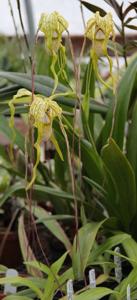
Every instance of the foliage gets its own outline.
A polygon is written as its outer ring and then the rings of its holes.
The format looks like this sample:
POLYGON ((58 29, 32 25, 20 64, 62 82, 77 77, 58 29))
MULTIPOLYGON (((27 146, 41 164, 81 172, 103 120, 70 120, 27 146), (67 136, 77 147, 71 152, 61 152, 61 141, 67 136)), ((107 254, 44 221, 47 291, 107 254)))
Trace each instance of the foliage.
MULTIPOLYGON (((66 283, 68 279, 77 280, 86 280, 87 271, 95 266, 98 271, 96 281, 98 286, 92 290, 88 284, 74 294, 73 300, 101 299, 105 296, 110 300, 121 300, 126 298, 126 290, 129 283, 131 287, 131 296, 133 300, 137 298, 137 189, 137 147, 136 143, 137 103, 137 55, 128 59, 128 50, 132 48, 133 42, 126 42, 125 27, 136 30, 136 26, 130 23, 135 19, 127 17, 130 11, 137 12, 137 6, 136 1, 128 4, 127 8, 115 0, 104 0, 113 8, 121 23, 117 26, 123 43, 123 49, 114 39, 114 26, 111 15, 100 8, 83 0, 80 5, 85 7, 95 14, 86 25, 84 41, 80 56, 80 62, 76 62, 73 51, 73 45, 68 34, 69 28, 66 20, 56 12, 49 15, 43 14, 38 28, 44 33, 47 53, 42 42, 37 41, 35 56, 31 55, 31 59, 26 62, 19 59, 19 65, 15 63, 13 53, 10 67, 3 63, 4 59, 0 54, 1 76, 0 97, 0 131, 9 141, 8 148, 0 144, 0 166, 1 170, 0 185, 0 206, 3 210, 7 202, 15 197, 20 214, 18 221, 18 232, 21 249, 29 277, 0 278, 0 284, 11 283, 25 288, 15 296, 9 295, 5 299, 10 300, 15 299, 30 300, 36 297, 41 300, 53 300, 58 290, 62 292, 61 299, 67 299, 66 283), (46 258, 46 265, 37 260, 30 245, 26 230, 25 219, 26 215, 37 235, 37 224, 41 224, 62 244, 64 254, 50 265, 46 258), (124 262, 128 262, 129 274, 119 283, 115 279, 113 256, 118 255, 124 262), (42 162, 40 151, 47 148, 49 140, 54 144, 54 158, 49 160, 42 162), (117 60, 119 52, 124 58, 125 66, 116 70, 112 67, 112 61, 109 54, 110 48, 117 60), (86 41, 86 37, 92 41, 92 45, 87 53, 88 62, 82 70, 81 59, 84 53, 86 41), (105 69, 102 55, 106 56, 109 69, 108 79, 102 77, 102 69, 105 69), (68 36, 69 46, 69 58, 67 61, 67 48, 62 43, 62 34, 64 30, 68 36), (25 136, 16 127, 16 117, 28 128, 25 136), (114 248, 120 244, 121 254, 116 254, 114 248), (70 238, 66 231, 65 223, 71 228, 70 238), (64 271, 66 259, 70 266, 64 271), (70 60, 74 70, 69 70, 70 60), (49 204, 52 209, 52 214, 48 210, 49 204), (35 69, 35 58, 38 63, 35 69), (112 33, 113 39, 109 40, 112 33), (111 289, 111 284, 116 287, 111 289), (27 64, 27 72, 24 68, 27 64)), ((39 236, 37 240, 39 245, 39 236)))

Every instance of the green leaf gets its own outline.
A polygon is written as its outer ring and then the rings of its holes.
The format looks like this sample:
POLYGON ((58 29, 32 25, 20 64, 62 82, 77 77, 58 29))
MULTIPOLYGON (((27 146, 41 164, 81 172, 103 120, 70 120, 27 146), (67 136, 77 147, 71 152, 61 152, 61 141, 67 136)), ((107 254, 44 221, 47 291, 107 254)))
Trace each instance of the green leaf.
POLYGON ((136 187, 137 185, 137 146, 135 142, 137 139, 137 102, 136 102, 134 107, 132 115, 131 124, 129 126, 127 141, 127 157, 132 166, 133 169, 135 174, 136 180, 136 187))
POLYGON ((54 274, 58 274, 62 266, 63 265, 68 253, 67 251, 66 253, 65 253, 56 261, 52 264, 51 269, 54 274))
MULTIPOLYGON (((91 114, 90 107, 90 102, 91 104, 90 97, 93 99, 95 95, 95 75, 93 67, 92 61, 91 58, 86 68, 82 84, 82 93, 84 96, 83 95, 82 106, 81 114, 82 116, 82 124, 85 138, 90 141, 94 148, 97 148, 95 147, 94 138, 94 116, 92 112, 91 114)), ((94 100, 91 101, 94 103, 94 100)))
MULTIPOLYGON (((41 222, 44 226, 48 228, 48 229, 55 237, 61 241, 67 250, 71 251, 72 246, 65 232, 58 222, 56 220, 52 219, 52 215, 50 216, 48 212, 44 209, 42 207, 36 206, 33 211, 34 216, 39 220, 41 220, 41 222), (50 218, 51 216, 51 220, 50 218)), ((29 207, 26 207, 28 210, 29 212, 29 207)), ((71 253, 70 254, 71 256, 71 253)))
POLYGON ((86 119, 88 120, 89 118, 90 99, 90 97, 94 97, 95 85, 95 76, 92 61, 90 60, 87 66, 84 77, 83 81, 82 90, 82 94, 84 95, 82 103, 83 110, 85 114, 86 119))
POLYGON ((131 166, 126 157, 121 151, 117 145, 114 140, 110 139, 108 144, 103 148, 102 153, 102 158, 112 177, 115 183, 118 193, 118 198, 115 203, 115 208, 119 211, 120 217, 120 221, 126 230, 129 230, 129 227, 132 220, 136 212, 136 191, 135 178, 134 173, 131 166))
POLYGON ((99 245, 92 250, 90 256, 89 255, 88 265, 92 265, 92 263, 94 263, 99 257, 101 255, 107 250, 111 249, 117 245, 123 243, 123 245, 127 243, 128 244, 129 239, 130 241, 130 236, 128 234, 124 233, 119 233, 115 234, 115 235, 111 237, 106 239, 106 240, 103 244, 99 245))
POLYGON ((36 269, 46 274, 47 275, 51 274, 50 273, 50 268, 46 265, 36 260, 32 261, 25 261, 24 263, 28 268, 28 266, 34 268, 32 269, 36 269))
POLYGON ((93 180, 85 176, 83 176, 83 179, 88 182, 90 186, 94 187, 101 195, 106 195, 106 192, 104 188, 93 180))
MULTIPOLYGON (((85 138, 89 141, 93 148, 95 152, 96 153, 97 153, 95 143, 94 141, 92 131, 93 133, 93 129, 94 128, 90 129, 88 120, 87 117, 89 116, 86 116, 84 111, 83 110, 82 108, 82 119, 83 127, 85 135, 85 138)), ((93 118, 92 120, 92 125, 93 123, 93 118)), ((90 116, 91 118, 91 113, 90 116)))
POLYGON ((10 295, 3 298, 6 300, 32 300, 32 298, 24 296, 14 295, 10 295))
POLYGON ((94 244, 97 233, 99 229, 105 221, 106 219, 98 223, 96 222, 89 223, 80 228, 78 232, 78 235, 76 236, 75 237, 72 250, 72 261, 74 276, 75 279, 83 279, 83 275, 89 258, 90 253, 94 244))
POLYGON ((38 298, 38 299, 42 300, 42 295, 43 297, 41 290, 36 286, 37 285, 32 282, 34 281, 30 279, 32 278, 24 278, 19 276, 17 277, 10 277, 0 278, 0 285, 9 284, 7 283, 12 284, 16 284, 20 286, 25 286, 29 288, 35 293, 38 298))
MULTIPOLYGON (((137 242, 131 237, 129 237, 129 238, 122 242, 124 248, 126 253, 129 258, 136 261, 137 263, 137 242)), ((134 268, 135 264, 134 262, 133 262, 131 262, 134 268)))
POLYGON ((120 253, 118 253, 115 251, 110 250, 106 250, 106 253, 111 254, 109 255, 117 256, 123 259, 124 260, 128 261, 130 263, 134 263, 136 267, 137 264, 137 261, 133 259, 129 258, 126 256, 120 253))
POLYGON ((7 267, 0 264, 0 273, 5 273, 7 271, 7 267))
MULTIPOLYGON (((136 289, 137 283, 137 267, 133 269, 127 277, 123 280, 122 281, 116 288, 116 289, 114 290, 119 292, 119 298, 117 299, 126 299, 126 292, 128 284, 130 284, 131 290, 134 289, 136 289)), ((115 300, 116 298, 112 295, 110 298, 110 300, 115 300)))
POLYGON ((61 256, 58 260, 53 263, 51 267, 51 272, 49 276, 48 275, 48 279, 45 286, 43 296, 43 300, 52 300, 53 298, 54 293, 55 291, 59 286, 58 278, 57 275, 63 264, 66 258, 67 254, 66 252, 65 254, 61 256))
MULTIPOLYGON (((8 120, 6 119, 7 118, 1 115, 0 118, 0 132, 1 132, 8 138, 11 143, 13 139, 13 135, 12 131, 9 126, 8 120)), ((16 135, 15 139, 15 143, 23 152, 24 150, 24 138, 16 128, 15 130, 16 135)))
POLYGON ((82 4, 88 9, 94 13, 97 13, 95 12, 99 11, 101 16, 104 17, 106 14, 106 12, 101 8, 97 6, 85 1, 81 1, 82 4))
POLYGON ((121 149, 123 148, 124 137, 125 133, 125 125, 127 120, 127 116, 130 102, 132 93, 134 86, 136 83, 135 81, 137 73, 137 58, 135 57, 129 65, 124 74, 124 75, 121 80, 120 83, 118 90, 117 101, 117 105, 115 115, 114 127, 113 136, 114 139, 121 149))
MULTIPOLYGON (((26 74, 22 76, 23 75, 19 75, 18 77, 18 73, 6 72, 0 72, 0 77, 6 78, 12 82, 13 82, 20 85, 20 86, 30 90, 31 92, 32 88, 32 82, 30 78, 27 78, 26 74)), ((44 84, 39 80, 40 81, 36 81, 35 86, 35 92, 38 93, 39 93, 47 97, 51 95, 52 91, 52 89, 44 84)), ((96 101, 94 104, 93 100, 91 104, 90 102, 90 110, 93 112, 99 113, 106 114, 108 108, 107 106, 96 101)), ((68 97, 58 97, 60 98, 56 99, 59 104, 65 105, 69 107, 75 107, 75 100, 77 99, 73 99, 68 97)), ((14 94, 13 92, 12 97, 14 94)), ((1 95, 0 97, 1 99, 1 95)))
MULTIPOLYGON (((73 195, 70 194, 59 189, 51 188, 52 187, 47 187, 40 185, 34 185, 33 190, 33 199, 37 199, 40 201, 42 201, 42 199, 45 199, 46 195, 49 195, 57 198, 61 198, 71 200, 73 200, 73 195)), ((13 185, 6 190, 4 194, 0 199, 0 206, 10 197, 15 194, 20 196, 21 197, 25 198, 26 193, 25 188, 25 182, 20 182, 22 183, 17 183, 13 185)))
MULTIPOLYGON (((52 90, 54 87, 54 79, 51 78, 51 77, 44 75, 35 75, 34 78, 35 82, 38 83, 39 83, 51 88, 52 90)), ((22 78, 26 78, 32 80, 32 76, 31 74, 21 73, 12 72, 12 74, 20 76, 22 78)), ((65 92, 69 89, 66 86, 61 83, 59 83, 57 89, 57 91, 64 92, 65 92)))
MULTIPOLYGON (((81 146, 81 155, 83 164, 83 168, 86 173, 87 176, 92 179, 98 183, 101 184, 103 180, 103 164, 101 158, 92 146, 90 142, 89 142, 85 139, 81 138, 80 140, 81 146)), ((73 128, 70 123, 66 118, 64 118, 64 122, 67 127, 67 133, 70 145, 72 145, 73 135, 74 134, 75 134, 75 154, 78 155, 79 153, 79 138, 75 131, 75 133, 73 133, 73 128)))
POLYGON ((58 280, 60 284, 60 286, 65 283, 67 282, 67 279, 68 281, 71 277, 72 281, 74 279, 73 274, 73 272, 72 267, 66 270, 66 271, 61 274, 58 280))
POLYGON ((103 144, 104 146, 106 142, 110 135, 111 130, 112 126, 113 115, 114 105, 114 101, 116 101, 117 102, 114 120, 114 125, 113 132, 112 136, 121 149, 123 149, 123 146, 125 134, 125 128, 128 116, 128 112, 130 104, 132 100, 132 93, 136 94, 137 88, 136 82, 137 68, 137 60, 136 56, 135 56, 124 73, 123 77, 120 81, 116 97, 115 99, 112 99, 112 103, 109 107, 104 127, 103 128, 100 136, 98 140, 98 147, 100 150, 103 144))
POLYGON ((20 85, 16 84, 11 84, 5 87, 0 89, 0 100, 2 100, 1 102, 4 100, 10 99, 14 96, 12 95, 15 95, 20 87, 20 85))
MULTIPOLYGON (((103 299, 101 298, 115 292, 110 289, 101 287, 96 287, 98 288, 90 289, 80 293, 79 295, 75 295, 73 296, 73 300, 96 300, 103 299)), ((60 299, 61 300, 67 300, 67 296, 60 299)))
POLYGON ((44 273, 47 275, 57 275, 63 264, 65 260, 68 253, 67 251, 65 254, 64 254, 56 261, 49 267, 46 265, 40 262, 35 260, 33 261, 31 261, 25 262, 26 265, 35 268, 44 273))
POLYGON ((41 218, 36 221, 37 224, 44 222, 42 221, 53 220, 63 220, 70 219, 74 219, 74 216, 72 215, 66 215, 62 214, 64 215, 59 214, 61 215, 55 214, 57 215, 49 215, 46 217, 43 218, 45 219, 41 218))

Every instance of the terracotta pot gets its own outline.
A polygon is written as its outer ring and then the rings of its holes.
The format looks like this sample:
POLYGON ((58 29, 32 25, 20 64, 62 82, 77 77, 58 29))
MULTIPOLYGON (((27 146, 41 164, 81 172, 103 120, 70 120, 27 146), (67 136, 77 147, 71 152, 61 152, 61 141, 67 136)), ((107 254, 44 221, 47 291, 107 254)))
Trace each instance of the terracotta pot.
POLYGON ((5 295, 1 293, 0 294, 0 300, 5 298, 5 295))
MULTIPOLYGON (((19 244, 18 236, 16 232, 9 232, 4 242, 4 246, 1 248, 0 259, 0 264, 4 265, 9 268, 15 268, 15 269, 21 265, 22 265, 22 257, 19 244)), ((0 232, 0 246, 2 245, 4 237, 5 237, 5 231, 3 230, 1 231, 0 232)))

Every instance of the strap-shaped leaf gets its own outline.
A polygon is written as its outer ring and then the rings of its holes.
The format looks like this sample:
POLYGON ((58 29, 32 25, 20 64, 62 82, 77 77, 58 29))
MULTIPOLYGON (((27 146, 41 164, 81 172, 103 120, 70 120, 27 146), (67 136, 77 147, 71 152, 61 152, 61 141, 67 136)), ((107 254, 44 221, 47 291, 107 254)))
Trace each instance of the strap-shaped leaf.
POLYGON ((128 67, 120 83, 118 91, 117 100, 117 104, 115 116, 115 122, 114 126, 113 137, 114 139, 121 149, 123 148, 125 124, 126 124, 128 111, 131 98, 133 89, 134 89, 136 82, 135 82, 137 71, 137 58, 135 57, 128 67))
POLYGON ((132 115, 131 124, 129 126, 127 142, 127 157, 132 166, 133 169, 135 174, 136 180, 136 187, 137 185, 137 145, 135 141, 137 140, 137 103, 135 103, 135 104, 132 115))
POLYGON ((90 253, 88 264, 91 265, 99 258, 99 256, 103 254, 106 250, 110 250, 111 249, 117 245, 123 242, 124 244, 124 242, 128 244, 129 238, 130 240, 130 235, 129 235, 125 233, 119 233, 115 234, 115 235, 108 238, 106 240, 103 244, 99 245, 92 249, 91 254, 90 253))
MULTIPOLYGON (((38 201, 45 201, 46 197, 50 195, 53 199, 57 198, 63 199, 73 200, 73 195, 63 191, 61 189, 57 189, 40 185, 34 185, 33 190, 33 199, 37 200, 38 201)), ((19 182, 15 184, 8 188, 0 199, 0 206, 2 206, 9 197, 13 195, 16 195, 21 197, 24 198, 26 194, 25 189, 25 182, 23 181, 24 182, 19 182)), ((79 197, 78 200, 80 200, 79 197)))
MULTIPOLYGON (((2 132, 9 140, 11 142, 13 137, 11 127, 10 129, 9 124, 7 118, 2 115, 0 117, 0 132, 2 132)), ((24 138, 17 129, 15 129, 16 135, 15 139, 15 143, 23 152, 24 150, 24 138)))
MULTIPOLYGON (((36 260, 35 256, 29 244, 29 241, 25 230, 24 217, 22 214, 19 219, 18 234, 20 246, 22 254, 24 261, 27 261, 36 260)), ((42 273, 41 271, 29 266, 27 266, 27 269, 30 275, 31 274, 33 276, 43 277, 42 273)))
POLYGON ((81 1, 82 4, 88 9, 94 13, 97 11, 99 11, 101 16, 104 17, 106 14, 107 13, 103 10, 105 9, 101 9, 103 8, 97 6, 85 1, 81 1))
POLYGON ((113 8, 120 19, 121 19, 121 7, 116 0, 104 0, 105 2, 113 8))
MULTIPOLYGON (((79 291, 79 294, 75 294, 73 297, 73 300, 96 300, 103 299, 103 297, 114 293, 115 294, 117 293, 108 288, 100 287, 96 287, 98 288, 88 289, 85 291, 79 291)), ((66 300, 68 299, 66 295, 65 297, 64 297, 59 300, 66 300)), ((116 299, 116 296, 114 296, 115 298, 113 299, 116 299)))
MULTIPOLYGON (((134 90, 134 94, 137 89, 136 81, 137 69, 137 59, 136 55, 129 65, 124 74, 119 84, 116 99, 113 99, 113 101, 117 101, 116 109, 115 113, 114 122, 113 134, 112 136, 113 138, 121 149, 123 149, 124 138, 125 134, 125 127, 128 116, 128 112, 130 103, 132 99, 132 95, 134 90)), ((105 144, 110 134, 112 125, 113 114, 113 110, 114 108, 112 104, 109 109, 104 127, 99 138, 99 144, 105 144)))
MULTIPOLYGON (((31 77, 22 73, 16 73, 0 71, 0 77, 5 78, 12 82, 17 84, 21 87, 23 87, 31 91, 32 87, 32 82, 31 77)), ((50 87, 48 82, 48 84, 45 82, 47 82, 45 77, 40 75, 38 75, 34 78, 36 78, 35 83, 35 93, 39 93, 47 97, 51 95, 52 91, 51 85, 50 87)), ((107 106, 96 101, 97 102, 90 101, 90 111, 98 113, 101 113, 105 115, 108 109, 108 107, 107 106)), ((57 102, 60 104, 70 107, 74 107, 75 105, 75 100, 74 98, 66 97, 62 97, 62 96, 57 98, 57 102)), ((3 102, 3 99, 11 99, 12 96, 16 93, 15 90, 17 91, 18 88, 13 90, 11 85, 11 92, 8 88, 8 91, 6 95, 6 89, 1 93, 1 89, 0 92, 0 98, 3 102), (9 98, 8 96, 9 93, 9 98)), ((65 88, 59 85, 60 90, 61 92, 64 91, 65 88)))
POLYGON ((72 262, 74 275, 75 279, 82 279, 89 257, 90 251, 92 250, 93 244, 94 246, 96 236, 99 229, 101 227, 105 220, 102 221, 97 223, 98 222, 94 222, 88 223, 79 229, 78 234, 78 236, 75 236, 75 237, 72 250, 72 262))
MULTIPOLYGON (((107 145, 103 148, 102 153, 102 158, 106 167, 107 167, 111 175, 113 180, 115 183, 118 194, 116 199, 113 205, 115 205, 115 209, 119 212, 120 220, 119 220, 124 228, 129 231, 130 224, 136 212, 137 207, 136 206, 136 193, 135 176, 132 168, 129 162, 126 157, 121 151, 119 147, 117 145, 114 140, 110 139, 107 145)), ((111 197, 109 198, 110 202, 111 202, 111 197)), ((116 197, 115 194, 114 197, 116 197)))
POLYGON ((125 9, 124 14, 124 19, 126 17, 128 13, 132 10, 135 10, 136 12, 137 8, 137 1, 132 2, 134 3, 130 3, 130 5, 125 9))
MULTIPOLYGON (((33 209, 34 215, 38 220, 41 220, 41 222, 44 226, 48 228, 51 233, 64 244, 65 248, 70 251, 72 246, 65 232, 61 226, 60 226, 59 222, 53 219, 52 220, 52 215, 49 215, 47 211, 41 207, 37 206, 33 209), (50 218, 51 216, 51 220, 50 218), (46 219, 47 218, 49 219, 46 219)), ((26 208, 29 210, 29 209, 27 206, 26 208)))

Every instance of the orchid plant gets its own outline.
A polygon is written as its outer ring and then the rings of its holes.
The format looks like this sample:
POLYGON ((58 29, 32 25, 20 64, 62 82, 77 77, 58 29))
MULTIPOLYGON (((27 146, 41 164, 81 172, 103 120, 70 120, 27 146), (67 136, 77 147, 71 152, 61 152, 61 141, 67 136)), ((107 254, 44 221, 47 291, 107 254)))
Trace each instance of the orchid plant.
MULTIPOLYGON (((26 190, 30 189, 34 182, 36 178, 36 172, 40 159, 40 145, 43 140, 47 141, 51 140, 55 147, 62 161, 63 157, 59 145, 53 133, 52 126, 54 118, 58 118, 62 132, 64 133, 64 128, 61 120, 62 112, 61 107, 53 100, 61 95, 67 96, 73 93, 68 91, 68 92, 61 94, 55 94, 55 91, 58 85, 58 78, 59 74, 56 73, 55 68, 57 61, 58 57, 61 58, 61 62, 60 71, 65 73, 64 69, 65 55, 65 48, 62 44, 62 33, 68 30, 68 22, 56 11, 50 14, 43 13, 40 19, 38 29, 39 30, 44 33, 45 37, 46 46, 52 57, 51 69, 54 77, 54 86, 52 91, 51 96, 47 97, 38 94, 36 95, 28 90, 24 89, 20 89, 10 102, 9 100, 10 114, 11 114, 9 124, 13 132, 13 144, 15 138, 14 123, 15 105, 20 104, 29 105, 29 111, 28 116, 32 127, 37 129, 37 139, 34 145, 37 155, 35 163, 33 169, 31 181, 27 185, 26 190)), ((106 85, 106 84, 100 75, 98 71, 98 60, 102 55, 106 56, 109 62, 110 68, 110 73, 112 76, 112 61, 108 54, 107 50, 107 46, 110 36, 114 37, 114 26, 111 14, 109 13, 104 17, 100 16, 99 12, 96 12, 95 16, 88 21, 85 30, 85 37, 89 38, 92 42, 91 57, 95 73, 97 77, 102 83, 106 85)))
MULTIPOLYGON (((68 22, 58 13, 42 14, 37 31, 44 33, 46 47, 52 59, 51 68, 53 77, 52 84, 47 93, 48 85, 38 74, 32 78, 27 74, 25 81, 22 74, 19 75, 22 80, 24 89, 20 89, 13 94, 12 100, 8 101, 10 112, 9 124, 12 131, 12 145, 16 137, 14 117, 18 107, 27 114, 28 126, 28 134, 30 129, 33 137, 29 143, 31 150, 35 150, 36 154, 31 161, 31 179, 27 179, 26 190, 20 186, 14 187, 5 194, 2 200, 3 202, 14 193, 22 191, 29 196, 30 203, 24 204, 23 209, 27 207, 27 211, 31 211, 38 222, 44 224, 65 246, 72 258, 72 267, 68 277, 63 280, 63 284, 72 275, 77 280, 83 279, 87 267, 97 264, 101 266, 101 280, 107 280, 110 275, 110 257, 103 252, 121 243, 124 250, 131 259, 133 271, 127 280, 132 283, 132 279, 137 278, 136 263, 136 242, 131 238, 130 233, 137 240, 136 224, 137 214, 137 199, 136 195, 137 177, 136 158, 137 148, 134 142, 137 138, 136 131, 137 110, 136 99, 136 79, 137 61, 135 57, 125 72, 119 72, 119 85, 116 92, 114 78, 112 72, 112 60, 109 54, 108 49, 111 37, 113 44, 113 50, 115 45, 115 33, 112 15, 99 9, 95 11, 94 7, 95 14, 90 18, 85 27, 85 43, 87 37, 92 43, 89 54, 90 62, 88 66, 86 75, 82 82, 80 63, 73 56, 76 88, 73 93, 68 90, 68 85, 59 90, 59 76, 63 75, 67 82, 67 76, 64 69, 66 62, 65 48, 62 43, 62 33, 68 33, 68 22), (40 161, 40 152, 41 142, 49 140, 53 143, 58 154, 55 158, 54 170, 49 181, 43 177, 37 180, 39 184, 34 185, 40 161), (59 223, 55 222, 54 218, 66 218, 66 206, 71 218, 77 221, 76 234, 71 246, 59 223), (56 211, 55 205, 59 206, 59 215, 50 215, 37 206, 33 207, 33 198, 37 200, 42 199, 46 201, 52 198, 54 207, 56 211), (109 66, 110 82, 103 78, 99 70, 99 62, 104 56, 109 66), (66 161, 66 145, 71 145, 72 151, 66 161), (53 128, 55 119, 58 123, 56 136, 53 128), (69 163, 71 167, 71 185, 68 173, 69 163), (100 242, 100 231, 102 237, 106 239, 104 243, 100 242), (93 98, 96 94, 100 96, 99 101, 93 98), (99 85, 95 85, 95 78, 99 81, 99 85), (32 91, 32 82, 34 78, 34 91, 32 91), (62 201, 56 201, 57 195, 62 201), (73 94, 74 98, 66 99, 73 94), (56 164, 59 169, 56 175, 56 164), (61 179, 66 176, 63 184, 61 179), (64 119, 64 109, 67 116, 64 119), (81 81, 84 86, 81 88, 81 81), (59 65, 59 71, 56 70, 59 65), (61 96, 65 96, 62 100, 61 96)), ((95 287, 94 291, 85 291, 87 295, 77 294, 73 297, 77 299, 88 299, 92 296, 99 299, 113 291, 107 290, 103 292, 99 290, 100 296, 96 295, 98 291, 95 287)), ((127 285, 124 279, 108 299, 125 299, 125 292, 127 285)), ((53 289, 50 285, 51 279, 56 291, 58 287, 50 271, 46 268, 46 273, 49 277, 48 286, 51 290, 51 298, 46 298, 47 292, 44 286, 44 298, 42 293, 37 290, 37 295, 40 299, 53 299, 53 289)), ((130 4, 127 10, 123 11, 123 3, 121 7, 116 1, 105 1, 115 3, 116 11, 119 16, 123 15, 123 20, 134 6, 130 4)), ((8 79, 14 78, 13 82, 18 83, 17 78, 12 74, 8 79)), ((41 264, 35 262, 29 264, 39 268, 41 264)), ((48 171, 43 163, 44 172, 48 171)), ((23 233, 19 234, 23 241, 23 233)), ((6 282, 2 278, 1 283, 6 282)), ((134 290, 134 281, 132 287, 134 290)))

